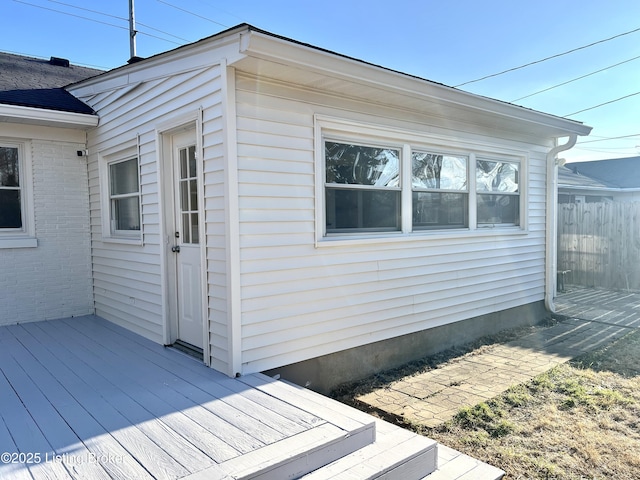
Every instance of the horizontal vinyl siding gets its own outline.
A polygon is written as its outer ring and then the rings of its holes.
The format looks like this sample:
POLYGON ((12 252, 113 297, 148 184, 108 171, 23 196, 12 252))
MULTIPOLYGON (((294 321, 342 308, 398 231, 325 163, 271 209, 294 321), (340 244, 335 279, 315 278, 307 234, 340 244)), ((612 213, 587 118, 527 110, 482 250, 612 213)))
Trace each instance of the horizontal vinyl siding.
POLYGON ((222 113, 223 112, 221 91, 219 89, 212 98, 210 107, 203 114, 203 120, 204 180, 206 253, 206 266, 208 309, 209 341, 211 349, 210 361, 213 368, 223 372, 228 372, 229 357, 227 309, 227 267, 226 226, 225 177, 225 166, 224 135, 222 113))
POLYGON ((475 234, 451 236, 422 234, 390 241, 315 246, 315 211, 314 114, 348 118, 413 131, 425 131, 434 126, 441 134, 446 130, 433 119, 422 120, 436 123, 427 127, 423 124, 402 122, 403 113, 357 102, 272 85, 239 76, 237 98, 242 310, 242 357, 245 373, 263 370, 481 315, 495 312, 541 300, 544 294, 545 166, 544 147, 501 138, 498 131, 493 138, 481 137, 477 133, 449 132, 451 137, 470 143, 480 138, 483 145, 528 152, 526 196, 529 207, 527 218, 528 232, 506 235, 496 229, 495 235, 484 229, 475 234))
MULTIPOLYGON (((219 67, 212 67, 143 82, 132 88, 128 86, 82 99, 98 111, 101 118, 100 126, 89 134, 90 165, 89 170, 94 288, 96 313, 101 316, 160 343, 164 341, 164 326, 163 315, 165 300, 162 281, 161 260, 163 241, 159 183, 157 130, 158 126, 186 114, 192 114, 202 107, 210 119, 217 114, 209 114, 208 109, 219 111, 219 67), (142 225, 142 245, 123 244, 103 239, 98 153, 105 155, 116 153, 124 147, 134 144, 139 137, 142 225)), ((210 120, 203 125, 205 153, 210 145, 210 126, 216 120, 210 120)))

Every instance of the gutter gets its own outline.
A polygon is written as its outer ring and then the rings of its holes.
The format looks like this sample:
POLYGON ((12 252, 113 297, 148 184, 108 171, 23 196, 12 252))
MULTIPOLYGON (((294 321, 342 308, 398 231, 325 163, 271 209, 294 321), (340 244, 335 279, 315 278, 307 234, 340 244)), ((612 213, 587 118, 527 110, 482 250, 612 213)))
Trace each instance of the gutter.
POLYGON ((98 115, 52 110, 34 107, 28 107, 4 104, 0 104, 0 121, 50 126, 59 126, 69 128, 89 128, 97 126, 99 122, 98 115))
POLYGON ((558 162, 556 158, 557 154, 570 149, 576 144, 578 134, 572 133, 566 143, 553 148, 546 154, 547 174, 546 223, 545 288, 545 307, 550 313, 555 313, 556 309, 554 301, 557 285, 557 214, 558 209, 557 198, 558 176, 558 162))

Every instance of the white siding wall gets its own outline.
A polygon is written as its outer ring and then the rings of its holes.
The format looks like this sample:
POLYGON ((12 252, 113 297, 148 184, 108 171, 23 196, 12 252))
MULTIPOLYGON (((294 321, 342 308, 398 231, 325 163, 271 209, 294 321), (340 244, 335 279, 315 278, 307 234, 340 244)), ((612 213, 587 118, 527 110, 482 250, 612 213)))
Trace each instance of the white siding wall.
POLYGON ((221 78, 218 81, 215 94, 211 99, 211 106, 204 113, 203 123, 204 175, 206 255, 208 313, 211 353, 211 367, 227 373, 229 361, 227 303, 227 256, 226 235, 225 168, 224 132, 222 114, 221 78))
POLYGON ((38 246, 34 248, 22 248, 0 249, 0 325, 28 322, 83 315, 93 313, 90 261, 87 173, 86 157, 77 157, 77 150, 84 150, 84 132, 73 132, 69 130, 20 126, 13 132, 8 130, 6 123, 0 135, 4 137, 24 141, 30 150, 32 165, 33 205, 38 246), (49 138, 40 139, 37 135, 43 133, 49 138), (22 137, 32 133, 34 137, 22 137))
POLYGON ((208 259, 209 293, 213 298, 210 311, 212 340, 222 360, 215 358, 211 361, 218 367, 226 360, 226 351, 219 351, 218 346, 224 343, 219 316, 224 314, 224 286, 219 277, 226 267, 224 263, 224 242, 220 242, 220 210, 224 204, 220 199, 223 195, 220 175, 222 134, 221 129, 220 66, 212 66, 146 80, 135 79, 129 84, 104 92, 93 93, 78 91, 80 97, 98 111, 101 118, 100 126, 89 134, 92 253, 96 310, 97 314, 160 343, 164 341, 165 326, 163 316, 167 298, 163 290, 162 259, 165 249, 165 234, 162 230, 161 181, 158 166, 161 161, 157 136, 166 125, 178 127, 181 118, 192 117, 202 108, 202 121, 206 202, 206 226, 208 259), (102 235, 102 209, 99 172, 99 155, 108 155, 135 144, 139 135, 143 243, 139 245, 123 244, 106 240, 102 235))
POLYGON ((466 126, 466 131, 454 129, 442 119, 422 118, 416 113, 396 111, 349 100, 257 81, 251 77, 238 75, 237 108, 240 209, 242 314, 242 360, 245 373, 264 370, 380 340, 541 300, 544 293, 545 169, 545 147, 501 137, 499 132, 483 131, 481 127, 466 126), (314 113, 414 131, 428 131, 451 137, 453 148, 457 141, 492 143, 498 148, 516 149, 528 154, 528 232, 514 235, 477 234, 403 238, 393 242, 342 242, 337 245, 315 247, 315 202, 314 113))

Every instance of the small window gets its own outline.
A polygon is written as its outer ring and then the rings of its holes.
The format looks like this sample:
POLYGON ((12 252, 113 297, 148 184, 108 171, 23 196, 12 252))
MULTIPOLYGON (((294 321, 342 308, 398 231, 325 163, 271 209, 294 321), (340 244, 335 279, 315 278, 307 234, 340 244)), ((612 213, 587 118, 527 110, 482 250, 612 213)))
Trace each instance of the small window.
POLYGON ((520 191, 519 187, 520 165, 515 162, 488 160, 478 159, 476 163, 477 216, 478 226, 482 226, 502 224, 519 226, 520 222, 520 191))
POLYGON ((460 228, 468 227, 468 158, 464 156, 437 154, 416 151, 412 153, 412 196, 413 226, 414 230, 425 229, 460 228))
POLYGON ((179 149, 179 180, 180 208, 182 239, 182 244, 199 244, 199 230, 198 193, 196 158, 196 148, 194 145, 179 149))
POLYGON ((137 157, 123 161, 110 163, 108 167, 109 173, 109 194, 110 212, 111 234, 117 236, 126 236, 137 235, 140 230, 140 205, 138 163, 137 157))
POLYGON ((23 207, 19 153, 18 147, 0 146, 0 228, 4 231, 22 231, 24 223, 23 207))
POLYGON ((325 141, 325 193, 326 229, 327 233, 345 232, 396 231, 401 229, 400 149, 341 143, 332 141, 325 141))

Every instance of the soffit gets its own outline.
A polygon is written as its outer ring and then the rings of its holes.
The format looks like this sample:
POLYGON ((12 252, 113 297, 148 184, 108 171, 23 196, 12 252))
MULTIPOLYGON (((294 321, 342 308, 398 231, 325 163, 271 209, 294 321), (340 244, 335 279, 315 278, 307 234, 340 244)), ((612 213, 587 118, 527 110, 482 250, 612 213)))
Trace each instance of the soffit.
POLYGON ((572 134, 587 135, 592 128, 581 123, 465 92, 454 88, 394 71, 305 45, 295 43, 260 32, 251 31, 242 35, 239 50, 245 55, 232 64, 236 69, 259 77, 330 93, 336 95, 414 112, 428 116, 434 116, 495 129, 544 138, 556 138, 572 134))

